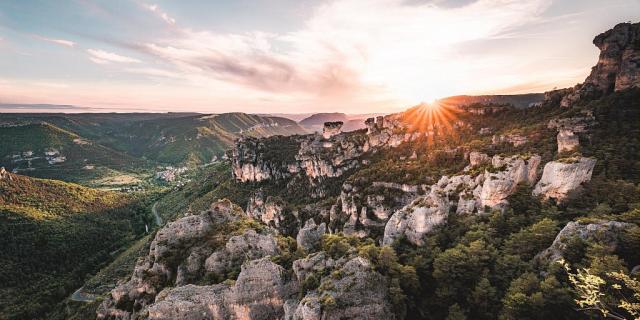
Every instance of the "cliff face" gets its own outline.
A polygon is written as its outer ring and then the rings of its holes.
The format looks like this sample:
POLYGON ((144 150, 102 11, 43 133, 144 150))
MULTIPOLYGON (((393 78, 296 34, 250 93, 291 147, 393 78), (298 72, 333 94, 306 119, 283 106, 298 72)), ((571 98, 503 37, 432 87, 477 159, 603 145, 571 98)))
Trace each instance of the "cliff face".
POLYGON ((421 246, 424 235, 431 232, 439 225, 445 222, 450 213, 460 214, 485 213, 485 208, 494 209, 500 209, 508 205, 507 197, 515 192, 520 183, 533 184, 537 177, 537 169, 540 162, 540 156, 536 155, 528 157, 519 156, 505 157, 496 155, 492 159, 485 154, 473 152, 470 160, 475 164, 467 168, 469 170, 490 160, 493 167, 492 171, 487 170, 483 173, 474 177, 470 175, 443 176, 437 183, 431 186, 426 195, 418 197, 408 205, 394 213, 385 225, 383 244, 392 244, 395 239, 403 235, 412 243, 421 246))
POLYGON ((297 175, 304 175, 312 180, 329 177, 338 177, 351 170, 362 166, 361 156, 367 152, 374 153, 381 149, 399 146, 401 143, 417 139, 421 134, 417 133, 411 134, 405 133, 406 125, 400 121, 396 115, 368 119, 364 122, 368 128, 367 132, 355 132, 341 135, 342 122, 326 122, 322 135, 310 135, 272 139, 262 139, 244 138, 237 141, 231 154, 232 170, 234 178, 241 182, 254 181, 261 181, 273 179, 284 179, 297 175), (285 143, 290 146, 290 157, 277 158, 284 155, 273 154, 270 149, 276 146, 270 143, 285 143))
POLYGON ((592 69, 591 73, 585 81, 585 84, 590 84, 605 94, 626 89, 631 87, 640 85, 640 23, 631 24, 629 23, 623 23, 617 25, 612 29, 605 32, 595 37, 593 42, 601 51, 598 62, 592 69))
POLYGON ((583 83, 569 89, 562 89, 545 93, 545 101, 550 102, 559 102, 562 107, 570 107, 582 99, 595 99, 615 91, 619 91, 634 87, 640 87, 640 23, 622 23, 594 38, 593 43, 601 50, 597 64, 592 69, 590 74, 583 83))

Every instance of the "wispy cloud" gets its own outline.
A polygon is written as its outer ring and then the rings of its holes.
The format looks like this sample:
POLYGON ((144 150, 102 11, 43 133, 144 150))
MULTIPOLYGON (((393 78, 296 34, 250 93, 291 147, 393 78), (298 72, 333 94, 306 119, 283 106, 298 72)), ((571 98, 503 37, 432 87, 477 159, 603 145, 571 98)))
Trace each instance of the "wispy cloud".
POLYGON ((98 49, 86 49, 90 56, 89 59, 93 62, 98 64, 119 63, 140 63, 141 61, 137 59, 98 49))
MULTIPOLYGON (((206 31, 182 30, 178 37, 147 43, 142 50, 172 64, 181 72, 209 77, 268 92, 279 93, 302 93, 310 96, 351 96, 355 99, 369 99, 361 95, 378 96, 395 95, 399 97, 411 99, 457 93, 458 88, 472 83, 460 83, 464 79, 473 79, 481 73, 507 70, 513 59, 499 54, 471 61, 470 56, 456 50, 456 46, 469 42, 498 38, 516 28, 536 21, 541 13, 549 6, 550 0, 517 1, 480 0, 453 8, 439 8, 430 3, 408 5, 401 0, 375 0, 371 1, 341 0, 318 7, 303 29, 283 34, 256 32, 237 34, 222 34, 206 31)), ((485 81, 484 87, 507 85, 499 82, 507 79, 498 77, 493 81, 485 81)), ((157 6, 149 4, 148 11, 160 12, 157 6)), ((472 89, 485 89, 473 84, 472 89)))
POLYGON ((61 39, 50 38, 37 35, 36 34, 36 38, 37 38, 44 41, 60 45, 68 47, 73 47, 77 44, 74 42, 69 40, 61 39))
POLYGON ((170 25, 174 25, 176 24, 176 20, 170 16, 169 15, 169 14, 163 11, 159 8, 157 4, 149 4, 143 3, 142 6, 149 11, 154 13, 160 18, 170 25))

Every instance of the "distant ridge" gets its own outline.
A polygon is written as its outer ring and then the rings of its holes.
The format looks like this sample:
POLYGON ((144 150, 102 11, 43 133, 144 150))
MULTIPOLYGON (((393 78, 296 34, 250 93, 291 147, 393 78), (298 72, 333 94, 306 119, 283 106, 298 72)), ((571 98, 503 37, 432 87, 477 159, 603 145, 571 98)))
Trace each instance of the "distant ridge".
POLYGON ((485 104, 512 105, 517 108, 526 108, 531 106, 544 100, 544 93, 529 93, 527 94, 503 95, 480 95, 476 96, 470 95, 461 95, 448 97, 437 100, 439 103, 451 106, 464 106, 478 103, 485 104))

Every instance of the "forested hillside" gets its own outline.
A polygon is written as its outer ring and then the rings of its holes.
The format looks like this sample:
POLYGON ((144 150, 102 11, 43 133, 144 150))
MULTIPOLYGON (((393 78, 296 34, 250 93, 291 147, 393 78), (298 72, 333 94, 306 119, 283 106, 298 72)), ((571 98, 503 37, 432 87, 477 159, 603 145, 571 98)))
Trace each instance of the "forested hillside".
POLYGON ((135 239, 145 234, 145 226, 154 227, 148 208, 149 195, 129 196, 117 193, 99 191, 59 181, 38 179, 7 173, 0 180, 0 241, 3 249, 0 264, 3 271, 0 275, 0 318, 15 319, 44 319, 44 315, 69 294, 81 286, 86 278, 110 261, 118 250, 127 246, 135 239))

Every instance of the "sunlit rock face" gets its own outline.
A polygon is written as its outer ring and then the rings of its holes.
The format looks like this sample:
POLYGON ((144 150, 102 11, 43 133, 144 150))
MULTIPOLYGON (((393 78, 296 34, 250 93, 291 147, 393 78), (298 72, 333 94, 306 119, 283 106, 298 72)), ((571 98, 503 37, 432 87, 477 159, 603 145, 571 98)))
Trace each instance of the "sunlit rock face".
POLYGON ((536 256, 536 260, 545 264, 551 263, 563 259, 571 241, 574 237, 582 240, 600 244, 613 253, 617 248, 620 234, 625 230, 634 226, 633 224, 615 221, 602 221, 591 223, 582 223, 571 221, 559 232, 551 246, 540 253, 536 256))
POLYGON ((567 130, 560 130, 557 136, 558 152, 567 152, 574 151, 578 148, 579 144, 579 138, 573 131, 567 130))
POLYGON ((343 125, 343 121, 339 121, 335 122, 325 122, 323 127, 323 131, 322 135, 324 139, 329 139, 332 137, 341 133, 341 129, 343 125))
POLYGON ((612 29, 605 32, 595 37, 593 42, 601 51, 598 62, 585 82, 594 86, 606 94, 612 91, 619 91, 631 87, 640 85, 640 48, 638 44, 640 41, 640 23, 631 24, 629 23, 623 23, 617 25, 612 29))
POLYGON ((346 172, 362 165, 361 156, 366 152, 375 152, 383 148, 396 147, 403 143, 417 139, 423 134, 419 132, 411 133, 405 132, 406 127, 397 114, 388 116, 368 119, 365 123, 368 129, 367 133, 361 132, 356 132, 348 134, 340 134, 342 122, 326 122, 322 136, 316 135, 311 135, 288 137, 285 142, 278 141, 271 145, 263 139, 243 138, 237 141, 231 155, 232 172, 235 179, 242 182, 259 181, 278 179, 284 179, 303 174, 311 180, 317 180, 322 178, 342 176, 346 172), (281 154, 274 154, 273 149, 281 147, 278 143, 287 143, 298 151, 291 151, 281 154))
POLYGON ((482 175, 474 177, 467 175, 460 175, 451 177, 443 176, 436 184, 432 185, 430 189, 426 195, 418 197, 408 205, 397 211, 390 217, 384 229, 383 244, 388 245, 392 244, 394 240, 401 236, 405 236, 408 241, 417 245, 422 245, 424 236, 432 231, 439 225, 445 222, 454 204, 462 204, 463 209, 459 208, 460 213, 468 213, 473 212, 476 207, 477 200, 475 198, 478 194, 479 189, 483 179, 482 175), (458 201, 452 200, 457 196, 458 201))
POLYGON ((640 23, 622 23, 594 38, 593 43, 601 50, 597 64, 593 67, 591 72, 584 82, 572 88, 556 90, 545 94, 545 102, 558 103, 563 107, 570 107, 582 99, 596 99, 611 92, 624 90, 628 88, 640 86, 640 48, 638 44, 640 37, 640 23))
POLYGON ((541 160, 540 156, 535 155, 527 158, 519 156, 506 157, 494 156, 492 159, 492 165, 496 171, 492 172, 486 171, 484 175, 484 182, 480 196, 480 204, 483 209, 486 206, 493 208, 502 205, 506 205, 506 198, 516 190, 518 184, 523 183, 533 184, 537 176, 537 169, 541 160))
POLYGON ((541 159, 539 155, 506 157, 496 156, 491 158, 483 154, 475 153, 473 157, 474 166, 469 166, 467 170, 490 161, 493 168, 491 171, 487 170, 482 174, 475 176, 468 175, 444 176, 435 184, 431 186, 425 195, 417 197, 414 201, 397 211, 390 217, 385 227, 383 239, 383 244, 389 245, 400 236, 406 237, 409 242, 418 245, 422 245, 424 236, 432 231, 438 226, 446 222, 447 217, 454 212, 460 214, 485 213, 485 207, 490 210, 504 208, 508 203, 506 198, 515 192, 518 185, 523 183, 530 184, 536 183, 537 172, 541 159))
POLYGON ((549 162, 545 166, 541 179, 536 185, 533 191, 533 196, 540 196, 544 199, 552 198, 558 201, 562 201, 567 197, 569 193, 579 188, 582 183, 590 180, 596 161, 595 159, 582 157, 580 158, 573 158, 549 162))
POLYGON ((250 196, 247 205, 246 214, 248 216, 261 221, 267 225, 277 228, 281 227, 282 224, 286 217, 284 215, 284 204, 279 199, 275 199, 272 197, 267 197, 265 198, 262 191, 258 189, 254 194, 250 196))

